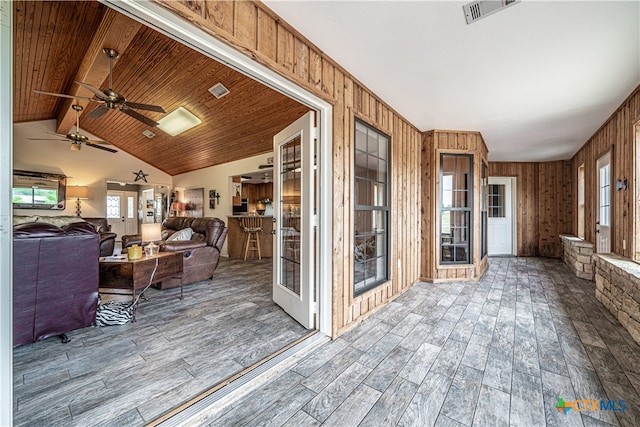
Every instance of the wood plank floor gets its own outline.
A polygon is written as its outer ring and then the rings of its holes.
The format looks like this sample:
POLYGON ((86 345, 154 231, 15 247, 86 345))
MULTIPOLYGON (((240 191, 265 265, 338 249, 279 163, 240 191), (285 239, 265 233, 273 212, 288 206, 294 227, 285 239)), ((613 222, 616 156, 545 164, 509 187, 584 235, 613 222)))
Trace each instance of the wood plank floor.
POLYGON ((236 401, 214 408, 205 422, 213 426, 512 426, 640 426, 640 348, 620 325, 594 297, 595 283, 575 278, 559 260, 535 258, 492 258, 487 272, 479 283, 418 284, 341 337, 315 350, 291 367, 236 401), (560 397, 568 402, 578 399, 601 400, 625 401, 625 411, 569 411, 565 414, 555 408, 560 397))
POLYGON ((136 322, 120 326, 86 328, 68 333, 71 343, 63 344, 55 337, 15 349, 13 353, 14 393, 14 426, 136 426, 151 421, 163 413, 299 338, 308 332, 271 301, 272 268, 270 259, 249 261, 222 259, 213 280, 184 286, 184 301, 179 301, 179 288, 160 291, 152 288, 146 291, 146 300, 139 303, 136 322))

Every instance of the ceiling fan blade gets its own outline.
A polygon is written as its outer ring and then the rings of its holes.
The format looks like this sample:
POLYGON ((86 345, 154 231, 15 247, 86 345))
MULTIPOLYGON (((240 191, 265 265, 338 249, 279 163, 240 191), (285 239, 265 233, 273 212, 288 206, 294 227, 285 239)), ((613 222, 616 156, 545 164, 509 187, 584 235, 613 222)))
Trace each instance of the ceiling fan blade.
POLYGON ((158 123, 147 117, 133 110, 125 108, 121 108, 120 111, 142 122, 151 127, 154 127, 158 125, 158 123))
POLYGON ((156 112, 165 113, 167 112, 160 106, 148 104, 136 103, 127 101, 126 104, 129 108, 139 109, 156 112))
POLYGON ((101 146, 101 145, 94 144, 90 142, 85 142, 85 146, 86 145, 90 147, 96 148, 113 153, 117 153, 117 150, 110 148, 101 146))
POLYGON ((28 140, 39 141, 67 141, 64 139, 60 139, 42 138, 28 138, 28 140))
POLYGON ((259 169, 272 168, 273 168, 273 165, 267 164, 265 165, 259 165, 259 169))
POLYGON ((69 95, 56 93, 43 91, 35 89, 33 89, 33 91, 39 94, 49 95, 54 96, 67 98, 76 99, 80 99, 88 101, 97 102, 103 102, 103 101, 90 98, 86 97, 69 95))
POLYGON ((93 144, 108 145, 114 145, 110 143, 110 142, 98 140, 89 140, 87 141, 93 144))
POLYGON ((88 118, 92 118, 94 119, 102 117, 108 110, 109 112, 109 107, 103 104, 97 107, 85 116, 88 118))
POLYGON ((108 101, 108 97, 99 89, 92 85, 88 83, 77 81, 74 82, 85 88, 91 91, 95 96, 104 101, 108 101))

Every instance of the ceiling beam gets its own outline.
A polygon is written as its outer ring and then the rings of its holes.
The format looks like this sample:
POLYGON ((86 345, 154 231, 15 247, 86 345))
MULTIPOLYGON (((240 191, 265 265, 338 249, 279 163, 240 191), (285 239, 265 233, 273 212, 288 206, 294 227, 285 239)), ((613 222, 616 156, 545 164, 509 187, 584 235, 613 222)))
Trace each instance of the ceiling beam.
MULTIPOLYGON (((109 59, 101 50, 106 47, 114 49, 122 55, 143 25, 107 7, 103 18, 95 32, 74 80, 89 83, 97 87, 101 86, 108 77, 109 73, 109 59)), ((56 134, 68 134, 76 122, 75 113, 71 107, 72 103, 86 107, 91 102, 84 100, 66 98, 62 104, 57 116, 56 134)), ((94 97, 91 92, 74 82, 68 94, 89 97, 94 97)))

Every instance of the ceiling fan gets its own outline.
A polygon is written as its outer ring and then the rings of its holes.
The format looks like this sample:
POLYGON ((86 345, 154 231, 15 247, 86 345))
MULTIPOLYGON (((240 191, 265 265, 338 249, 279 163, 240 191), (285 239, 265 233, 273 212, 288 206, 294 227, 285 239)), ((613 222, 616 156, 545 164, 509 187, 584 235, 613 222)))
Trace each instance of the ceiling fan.
POLYGON ((29 138, 29 140, 46 140, 71 141, 70 150, 75 151, 79 151, 84 144, 90 147, 101 149, 115 154, 118 151, 98 144, 108 145, 110 143, 103 141, 92 141, 86 136, 79 132, 79 115, 83 108, 81 105, 72 105, 72 107, 76 113, 76 131, 63 136, 66 139, 60 139, 62 135, 46 132, 49 134, 59 137, 58 139, 51 139, 29 138))
POLYGON ((90 84, 85 82, 75 81, 76 83, 89 90, 94 94, 96 98, 92 98, 48 92, 34 89, 34 92, 42 94, 68 98, 81 99, 92 102, 96 102, 101 104, 85 116, 89 118, 99 118, 111 109, 117 109, 133 118, 142 122, 151 127, 158 126, 157 122, 133 110, 136 109, 165 113, 165 110, 160 106, 148 104, 136 103, 127 101, 123 95, 113 90, 112 77, 113 60, 119 58, 119 53, 113 49, 109 48, 103 48, 103 52, 109 59, 109 89, 101 90, 90 84))

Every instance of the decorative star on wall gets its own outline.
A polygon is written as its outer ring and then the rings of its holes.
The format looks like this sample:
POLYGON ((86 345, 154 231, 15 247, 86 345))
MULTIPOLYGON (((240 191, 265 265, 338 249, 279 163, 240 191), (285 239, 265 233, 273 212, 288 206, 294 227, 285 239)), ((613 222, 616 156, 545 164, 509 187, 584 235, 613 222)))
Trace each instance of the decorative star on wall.
POLYGON ((150 174, 146 174, 141 170, 137 171, 139 172, 132 172, 136 177, 134 181, 136 182, 140 180, 142 180, 145 182, 147 182, 147 178, 146 177, 150 174))

